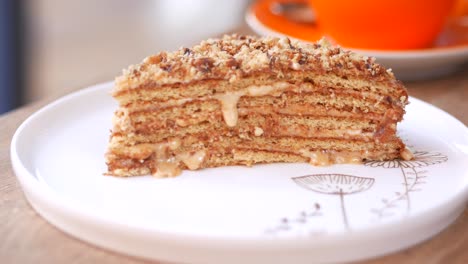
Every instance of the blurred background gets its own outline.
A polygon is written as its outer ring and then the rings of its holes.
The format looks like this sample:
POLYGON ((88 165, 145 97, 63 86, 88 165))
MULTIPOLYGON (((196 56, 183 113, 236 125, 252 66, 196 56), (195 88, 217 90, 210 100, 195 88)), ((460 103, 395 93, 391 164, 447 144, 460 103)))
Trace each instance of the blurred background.
POLYGON ((75 1, 45 0, 0 0, 0 114, 26 103, 56 94, 61 95, 71 91, 97 83, 111 80, 130 64, 138 63, 146 56, 162 50, 173 50, 183 46, 190 46, 202 40, 234 29, 243 23, 245 10, 250 1, 246 0, 137 0, 87 0, 75 1))

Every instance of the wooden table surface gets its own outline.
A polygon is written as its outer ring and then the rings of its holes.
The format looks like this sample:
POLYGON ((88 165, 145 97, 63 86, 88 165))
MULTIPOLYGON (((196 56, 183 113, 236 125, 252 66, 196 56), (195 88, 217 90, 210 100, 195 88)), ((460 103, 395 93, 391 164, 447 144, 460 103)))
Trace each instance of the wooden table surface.
MULTIPOLYGON (((12 170, 10 161, 9 148, 11 139, 16 128, 32 113, 57 97, 53 97, 24 107, 0 117, 0 263, 7 263, 150 263, 146 261, 137 259, 100 249, 71 237, 55 228, 38 215, 27 202, 12 170)), ((403 251, 363 262, 371 264, 376 263, 468 263, 468 209, 466 209, 456 222, 439 234, 430 240, 403 251)), ((468 124, 468 64, 457 73, 441 79, 405 83, 411 95, 426 101, 446 111, 462 121, 465 125, 468 124)))

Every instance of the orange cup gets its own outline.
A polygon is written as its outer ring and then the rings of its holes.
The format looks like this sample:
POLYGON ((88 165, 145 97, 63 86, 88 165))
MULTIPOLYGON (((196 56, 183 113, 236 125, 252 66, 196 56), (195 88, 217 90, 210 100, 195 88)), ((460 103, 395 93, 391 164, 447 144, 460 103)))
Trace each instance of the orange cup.
POLYGON ((357 0, 352 1, 342 0, 309 0, 310 4, 315 11, 317 18, 317 25, 318 29, 330 36, 343 46, 366 49, 415 49, 429 47, 438 36, 451 12, 455 1, 451 0, 357 0))
POLYGON ((333 0, 288 0, 261 0, 259 4, 269 5, 291 3, 309 3, 315 14, 315 23, 307 25, 293 21, 279 14, 273 14, 270 7, 265 11, 265 5, 262 10, 271 14, 256 14, 259 18, 274 17, 281 20, 278 29, 295 28, 301 31, 291 36, 300 38, 304 36, 309 37, 326 35, 342 46, 353 48, 380 50, 395 50, 418 49, 430 47, 443 28, 447 19, 450 15, 456 0, 333 0))

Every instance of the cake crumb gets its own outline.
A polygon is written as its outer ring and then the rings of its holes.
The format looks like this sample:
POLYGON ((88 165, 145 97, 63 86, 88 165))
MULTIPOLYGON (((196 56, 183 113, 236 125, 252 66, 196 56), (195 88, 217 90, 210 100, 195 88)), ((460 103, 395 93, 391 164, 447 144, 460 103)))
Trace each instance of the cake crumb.
POLYGON ((263 129, 259 127, 255 127, 254 131, 254 135, 256 136, 260 136, 264 133, 263 129))

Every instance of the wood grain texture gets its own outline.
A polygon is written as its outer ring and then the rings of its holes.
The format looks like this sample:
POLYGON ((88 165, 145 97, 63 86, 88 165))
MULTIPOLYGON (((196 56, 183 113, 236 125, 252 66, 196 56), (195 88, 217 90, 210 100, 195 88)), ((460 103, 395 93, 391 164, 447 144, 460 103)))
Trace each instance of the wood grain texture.
MULTIPOLYGON (((11 168, 9 152, 10 142, 14 132, 23 120, 39 108, 53 99, 41 101, 4 115, 0 117, 0 263, 70 263, 74 264, 85 263, 150 263, 146 261, 125 256, 100 249, 66 235, 49 224, 34 211, 27 202, 11 168)), ((462 216, 448 228, 430 240, 406 250, 386 256, 362 262, 368 264, 409 263, 468 263, 468 210, 465 210, 462 216)), ((441 108, 455 116, 466 125, 468 121, 468 66, 463 68, 457 73, 443 79, 406 83, 411 95, 424 100, 441 108)))

